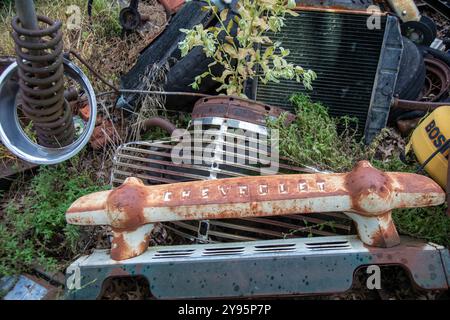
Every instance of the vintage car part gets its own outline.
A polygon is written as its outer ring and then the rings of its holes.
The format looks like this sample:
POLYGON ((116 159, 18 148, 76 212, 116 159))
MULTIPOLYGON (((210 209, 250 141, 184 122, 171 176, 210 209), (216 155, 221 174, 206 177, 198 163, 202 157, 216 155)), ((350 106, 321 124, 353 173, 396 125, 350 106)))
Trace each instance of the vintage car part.
POLYGON ((421 15, 414 1, 415 0, 387 0, 387 1, 398 17, 400 17, 403 22, 414 21, 419 21, 421 16, 421 15))
POLYGON ((151 294, 158 299, 232 298, 271 297, 286 295, 304 295, 342 293, 351 288, 355 272, 358 268, 369 265, 400 265, 410 274, 413 285, 426 290, 448 290, 450 275, 450 256, 447 248, 408 237, 401 237, 400 245, 390 248, 367 247, 355 236, 326 237, 217 244, 152 247, 140 256, 132 259, 118 262, 110 258, 108 250, 96 250, 89 256, 81 256, 66 269, 66 298, 83 300, 100 298, 104 281, 114 277, 123 277, 144 276, 148 282, 151 294))
POLYGON ((367 161, 362 161, 348 174, 314 174, 249 177, 234 178, 151 186, 145 186, 139 178, 128 178, 121 187, 110 191, 99 192, 81 197, 71 205, 66 214, 67 223, 79 225, 111 225, 114 234, 110 256, 115 260, 125 260, 142 254, 147 248, 154 223, 160 222, 211 219, 221 219, 271 216, 307 213, 343 211, 356 222, 360 239, 369 246, 390 247, 400 244, 400 240, 391 216, 391 210, 397 208, 425 207, 439 205, 445 202, 445 192, 430 178, 419 175, 403 173, 384 173, 374 168, 367 161))
POLYGON ((0 139, 5 146, 16 156, 30 163, 39 164, 55 164, 66 160, 72 157, 76 154, 87 144, 95 126, 96 112, 97 111, 95 93, 88 79, 78 67, 70 61, 64 59, 64 72, 66 76, 76 82, 80 88, 85 93, 89 106, 89 110, 90 116, 83 129, 78 135, 75 141, 65 147, 53 148, 45 147, 31 140, 24 131, 20 122, 17 108, 19 88, 17 77, 18 68, 16 63, 11 64, 0 76, 0 139))
POLYGON ((63 58, 63 35, 61 29, 62 25, 61 21, 54 21, 47 17, 36 14, 33 0, 15 1, 17 16, 12 19, 11 25, 13 30, 12 35, 15 44, 16 62, 10 65, 2 74, 0 78, 0 137, 3 144, 15 155, 23 160, 35 164, 52 164, 64 161, 79 152, 88 141, 94 128, 96 111, 95 94, 88 79, 78 67, 63 58), (91 116, 87 124, 76 125, 76 121, 68 101, 70 96, 77 98, 81 90, 87 95, 91 116), (81 88, 71 87, 70 91, 65 90, 66 75, 81 88), (30 125, 35 135, 28 136, 23 128, 30 125))
POLYGON ((121 25, 123 29, 123 31, 133 31, 138 28, 142 21, 142 18, 138 10, 139 0, 131 0, 129 6, 122 9, 121 10, 119 14, 119 20, 121 25))
MULTIPOLYGON (((402 83, 406 83, 406 79, 412 79, 412 86, 402 86, 402 88, 414 88, 406 90, 412 94, 404 95, 398 95, 399 100, 395 98, 391 111, 390 117, 392 123, 396 123, 399 128, 405 135, 409 135, 410 129, 414 129, 419 121, 426 115, 430 108, 435 109, 426 103, 421 104, 419 101, 426 102, 439 102, 438 106, 444 105, 449 93, 450 85, 450 67, 443 61, 429 54, 425 51, 424 65, 426 72, 423 77, 425 80, 421 86, 422 77, 415 74, 406 75, 411 68, 405 66, 401 68, 404 72, 400 72, 397 84, 402 83), (414 79, 418 79, 417 83, 414 79)), ((406 50, 407 41, 404 41, 406 50)))
POLYGON ((54 21, 47 17, 36 14, 33 0, 16 1, 17 16, 13 18, 11 24, 13 31, 10 36, 14 39, 19 81, 19 90, 21 99, 20 108, 22 112, 33 124, 33 128, 36 134, 37 142, 42 146, 50 148, 58 148, 67 146, 74 141, 75 133, 75 127, 70 106, 64 95, 63 35, 61 29, 63 24, 59 21, 54 21))
MULTIPOLYGON (((193 121, 188 128, 194 145, 190 152, 192 159, 197 160, 192 163, 175 164, 172 160, 171 152, 180 142, 175 138, 153 141, 141 141, 126 143, 118 147, 113 162, 111 185, 118 188, 128 177, 138 177, 148 185, 225 178, 261 175, 261 168, 269 168, 268 164, 252 163, 252 157, 246 158, 250 152, 265 153, 256 149, 250 144, 256 141, 253 137, 267 140, 269 132, 266 126, 266 120, 278 117, 283 110, 271 106, 231 97, 219 96, 199 100, 194 107, 192 114, 193 121), (205 150, 213 150, 214 164, 209 162, 202 155, 205 150), (224 155, 231 155, 237 160, 226 163, 224 155)), ((238 219, 189 221, 164 223, 165 228, 171 233, 193 242, 219 242, 279 239, 296 237, 346 235, 354 232, 350 219, 340 212, 307 215, 293 215, 278 217, 238 219)), ((288 159, 279 158, 279 174, 306 173, 319 173, 317 169, 309 167, 297 167, 290 165, 288 159)), ((293 121, 293 114, 287 114, 286 122, 293 121)))
POLYGON ((415 155, 426 171, 431 177, 443 187, 447 186, 448 157, 450 148, 450 126, 448 125, 450 120, 450 106, 443 106, 438 108, 434 111, 417 127, 413 133, 409 145, 408 143, 407 151, 412 149, 415 155))
POLYGON ((423 94, 422 101, 443 101, 448 98, 449 93, 450 89, 450 68, 447 64, 440 60, 432 57, 426 57, 425 62, 427 73, 423 94))
MULTIPOLYGON (((165 91, 185 91, 188 84, 193 82, 186 82, 186 77, 189 78, 195 74, 199 64, 205 67, 210 63, 204 59, 195 61, 196 64, 188 63, 174 63, 174 60, 180 59, 180 55, 178 47, 178 43, 184 38, 185 34, 179 31, 183 28, 189 29, 198 24, 209 25, 213 19, 212 15, 208 12, 201 9, 206 4, 201 1, 191 1, 183 5, 177 13, 173 17, 170 23, 161 35, 157 38, 142 52, 133 68, 121 78, 121 89, 135 89, 139 90, 146 89, 142 78, 152 79, 154 76, 152 72, 169 63, 171 72, 168 76, 168 82, 176 82, 183 81, 183 89, 179 90, 174 87, 165 87, 165 91), (185 72, 179 72, 180 68, 185 72)), ((118 101, 118 107, 130 109, 136 109, 135 104, 138 94, 122 94, 118 101)))
POLYGON ((423 45, 428 46, 433 42, 436 37, 437 31, 436 25, 434 23, 431 19, 423 15, 419 21, 410 21, 406 22, 401 25, 402 34, 411 40, 415 43, 419 45, 423 45))
MULTIPOLYGON (((285 47, 290 49, 289 61, 315 71, 319 77, 312 84, 313 90, 307 93, 313 101, 319 101, 328 107, 331 115, 336 116, 350 115, 358 119, 358 127, 368 143, 386 125, 394 92, 401 59, 403 45, 398 19, 379 11, 375 16, 370 8, 372 1, 298 1, 298 17, 286 16, 284 30, 270 36, 275 41, 280 40, 285 47), (369 28, 368 22, 376 23, 377 27, 369 28), (339 2, 339 6, 332 6, 339 2)), ((289 98, 293 92, 306 92, 296 81, 283 80, 279 83, 263 83, 255 81, 249 85, 250 97, 259 101, 293 111, 289 98)))
POLYGON ((412 101, 420 99, 426 78, 426 67, 422 52, 412 41, 405 37, 403 37, 403 43, 404 47, 398 75, 394 93, 394 96, 404 100, 412 100, 412 101))
POLYGON ((426 16, 421 15, 414 1, 415 0, 388 0, 388 2, 397 15, 402 21, 402 34, 406 36, 417 44, 430 45, 436 37, 437 33, 437 27, 433 20, 432 20, 426 16))

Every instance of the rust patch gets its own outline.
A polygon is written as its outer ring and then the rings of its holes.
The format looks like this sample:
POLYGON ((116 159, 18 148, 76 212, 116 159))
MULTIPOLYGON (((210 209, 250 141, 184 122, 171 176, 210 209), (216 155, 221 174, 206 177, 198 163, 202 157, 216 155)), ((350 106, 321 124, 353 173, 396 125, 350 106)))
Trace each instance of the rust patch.
POLYGON ((352 14, 367 15, 376 15, 383 16, 388 14, 386 12, 376 11, 374 12, 369 10, 353 9, 350 8, 342 5, 341 6, 337 5, 325 5, 321 4, 316 6, 314 5, 300 5, 300 4, 296 6, 295 10, 298 11, 319 11, 323 12, 342 13, 352 14))
POLYGON ((390 173, 390 175, 394 177, 403 188, 400 191, 407 193, 425 193, 423 194, 432 193, 441 193, 442 191, 441 187, 435 183, 436 182, 427 176, 409 173, 390 173))
POLYGON ((365 213, 366 211, 361 205, 361 201, 369 195, 376 195, 382 199, 388 200, 391 194, 392 186, 392 181, 390 177, 383 172, 372 167, 370 163, 366 161, 361 161, 356 166, 345 178, 345 186, 349 193, 352 200, 352 205, 354 210, 360 213, 365 213))
POLYGON ((282 113, 286 113, 286 124, 288 124, 295 120, 295 115, 279 108, 251 100, 235 97, 218 96, 200 99, 195 105, 192 112, 192 118, 195 119, 207 117, 217 117, 234 119, 256 124, 261 125, 266 125, 266 121, 267 117, 273 117, 278 118, 282 113))
POLYGON ((129 178, 124 184, 111 192, 108 197, 106 206, 107 206, 108 213, 111 217, 111 225, 118 228, 130 230, 135 229, 145 223, 144 214, 144 207, 147 194, 143 183, 141 180, 134 178, 129 178))
POLYGON ((234 178, 200 181, 195 183, 187 182, 157 186, 152 186, 151 189, 159 197, 146 204, 156 207, 166 207, 191 206, 209 204, 231 204, 283 200, 339 196, 348 194, 342 187, 336 184, 336 178, 338 178, 343 174, 332 174, 326 175, 310 174, 308 175, 301 175, 301 179, 295 175, 284 175, 265 177, 262 179, 259 177, 252 177, 234 178), (189 196, 184 197, 183 192, 185 195, 188 189, 190 191, 189 196), (302 188, 304 182, 305 189, 302 188))
POLYGON ((397 231, 394 223, 391 216, 391 212, 388 212, 383 215, 376 218, 380 220, 380 228, 371 236, 372 245, 376 247, 388 248, 396 246, 400 244, 400 238, 397 231), (381 226, 387 226, 383 229, 381 226))
POLYGON ((105 203, 97 200, 103 198, 104 194, 108 194, 112 191, 101 191, 87 195, 86 195, 76 200, 69 208, 66 213, 69 215, 73 213, 77 213, 90 211, 91 212, 105 210, 105 203))
POLYGON ((114 237, 112 242, 111 255, 110 253, 112 259, 117 261, 129 259, 140 255, 147 250, 151 238, 150 233, 145 235, 143 240, 133 247, 125 240, 124 233, 113 228, 114 237))

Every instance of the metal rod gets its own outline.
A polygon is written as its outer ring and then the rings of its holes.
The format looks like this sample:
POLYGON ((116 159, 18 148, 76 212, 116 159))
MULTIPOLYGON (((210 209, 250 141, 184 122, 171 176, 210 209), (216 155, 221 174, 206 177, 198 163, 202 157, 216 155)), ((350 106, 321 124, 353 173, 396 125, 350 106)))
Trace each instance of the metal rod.
POLYGON ((115 91, 115 93, 118 93, 119 91, 120 90, 108 81, 93 68, 87 61, 83 59, 79 53, 71 49, 67 52, 68 55, 72 54, 73 55, 84 65, 102 82, 115 91))
POLYGON ((33 0, 16 0, 15 3, 17 14, 23 27, 27 29, 34 30, 38 30, 39 28, 35 7, 33 0))
MULTIPOLYGON (((204 94, 200 93, 186 92, 172 92, 160 91, 140 90, 124 89, 120 89, 119 88, 118 93, 122 93, 147 94, 161 95, 170 96, 186 96, 201 97, 205 98, 206 97, 212 97, 212 95, 204 94)), ((102 92, 96 95, 99 97, 107 95, 115 94, 118 92, 114 91, 109 91, 105 92, 102 92)))
POLYGON ((433 110, 438 108, 442 106, 450 105, 450 103, 448 102, 435 102, 415 101, 403 100, 395 98, 392 107, 394 108, 410 110, 432 111, 433 110))

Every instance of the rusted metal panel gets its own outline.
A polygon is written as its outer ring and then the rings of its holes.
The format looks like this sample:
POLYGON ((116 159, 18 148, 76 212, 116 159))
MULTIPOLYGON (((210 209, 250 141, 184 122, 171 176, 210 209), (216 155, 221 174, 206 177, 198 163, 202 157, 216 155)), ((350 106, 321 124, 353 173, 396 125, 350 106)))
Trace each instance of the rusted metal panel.
POLYGON ((153 229, 153 224, 145 224, 145 225, 138 227, 134 230, 130 230, 112 229, 113 234, 113 238, 111 252, 111 258, 115 260, 123 260, 140 254, 146 250, 149 244, 151 232, 153 229))
POLYGON ((184 5, 185 1, 186 0, 159 0, 159 2, 163 5, 166 10, 168 14, 173 14, 175 13, 184 5))
MULTIPOLYGON (((360 1, 344 0, 324 0, 320 1, 314 0, 296 0, 296 9, 304 11, 317 11, 338 13, 357 14, 368 14, 366 15, 374 14, 370 7, 375 6, 375 1, 365 0, 360 1)), ((387 14, 381 12, 381 10, 377 10, 376 14, 387 14)))
MULTIPOLYGON (((349 174, 328 174, 288 175, 257 177, 245 177, 163 185, 145 186, 141 180, 136 178, 128 178, 122 186, 111 191, 103 191, 85 196, 73 203, 66 213, 67 223, 83 225, 107 224, 120 231, 133 231, 144 225, 159 222, 210 219, 222 219, 287 215, 298 213, 306 214, 318 212, 330 212, 339 211, 350 212, 352 218, 357 214, 360 238, 370 245, 389 247, 399 244, 399 239, 389 212, 395 208, 422 207, 442 204, 445 200, 445 193, 432 179, 420 175, 404 173, 385 173, 373 168, 367 161, 361 161, 349 174)), ((116 242, 118 251, 126 251, 127 246, 137 248, 136 244, 126 244, 116 242)), ((133 250, 131 255, 117 253, 117 256, 130 258, 145 251, 141 245, 141 251, 133 250)), ((142 242, 145 238, 135 239, 131 237, 136 241, 142 242)))
POLYGON ((192 117, 194 119, 213 117, 218 117, 226 119, 234 119, 260 125, 266 126, 267 118, 278 118, 283 113, 287 113, 286 120, 286 124, 291 123, 296 117, 292 114, 282 109, 265 104, 252 101, 251 100, 225 96, 214 96, 216 97, 204 98, 198 101, 193 108, 192 117))
POLYGON ((150 290, 154 297, 160 299, 238 297, 253 297, 341 293, 351 288, 355 271, 361 267, 371 265, 398 265, 404 267, 411 276, 412 283, 421 289, 436 290, 446 290, 449 286, 446 276, 450 275, 448 250, 408 237, 402 237, 400 245, 390 248, 367 247, 355 236, 304 238, 219 244, 152 247, 142 255, 129 260, 118 262, 110 258, 107 250, 95 251, 92 255, 81 257, 68 268, 66 289, 67 299, 96 299, 101 295, 102 285, 105 279, 116 276, 145 276, 150 284, 150 290))

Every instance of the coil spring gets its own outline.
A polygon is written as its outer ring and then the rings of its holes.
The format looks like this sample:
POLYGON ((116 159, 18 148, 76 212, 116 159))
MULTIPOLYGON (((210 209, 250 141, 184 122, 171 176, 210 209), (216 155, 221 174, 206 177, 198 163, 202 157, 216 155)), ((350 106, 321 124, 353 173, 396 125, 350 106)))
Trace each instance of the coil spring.
POLYGON ((38 30, 31 30, 23 28, 17 16, 12 21, 13 32, 12 36, 15 43, 15 49, 17 57, 19 80, 19 85, 22 101, 22 112, 33 122, 33 126, 36 131, 39 145, 56 148, 68 145, 74 141, 75 130, 72 117, 72 111, 70 106, 64 98, 64 77, 63 54, 63 45, 61 28, 62 24, 59 20, 55 22, 44 16, 38 15, 38 22, 47 26, 38 30))

